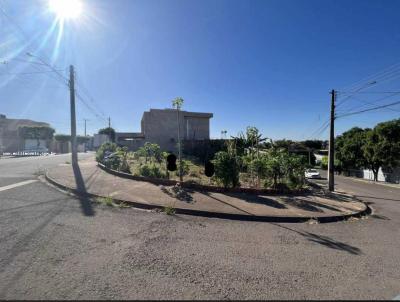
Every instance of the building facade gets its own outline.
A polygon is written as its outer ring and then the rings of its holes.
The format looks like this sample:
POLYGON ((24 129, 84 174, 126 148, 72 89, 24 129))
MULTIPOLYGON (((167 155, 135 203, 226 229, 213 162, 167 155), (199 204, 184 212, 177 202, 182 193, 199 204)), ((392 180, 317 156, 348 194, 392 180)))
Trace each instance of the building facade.
POLYGON ((49 123, 39 122, 34 121, 27 119, 11 119, 0 113, 0 152, 4 152, 9 153, 16 152, 39 147, 45 148, 49 147, 49 140, 24 139, 19 136, 18 128, 23 126, 36 127, 50 127, 49 123))
POLYGON ((177 150, 178 136, 178 123, 181 140, 197 141, 202 140, 208 140, 210 137, 210 119, 214 115, 211 113, 205 113, 182 111, 178 111, 174 109, 151 109, 148 111, 144 112, 141 121, 141 132, 137 133, 116 133, 116 143, 119 145, 126 146, 131 150, 136 150, 141 147, 147 142, 155 143, 159 145, 162 150, 174 152, 177 150))

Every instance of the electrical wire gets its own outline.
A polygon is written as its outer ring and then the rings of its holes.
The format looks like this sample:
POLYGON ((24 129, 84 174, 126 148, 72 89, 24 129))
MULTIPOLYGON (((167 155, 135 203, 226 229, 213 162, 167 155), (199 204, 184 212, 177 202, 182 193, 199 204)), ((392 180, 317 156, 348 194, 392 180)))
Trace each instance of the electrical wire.
POLYGON ((400 104, 400 101, 396 101, 396 102, 391 103, 366 109, 353 112, 350 112, 346 114, 344 114, 337 116, 337 118, 341 118, 358 114, 375 110, 386 108, 392 106, 394 106, 400 104))

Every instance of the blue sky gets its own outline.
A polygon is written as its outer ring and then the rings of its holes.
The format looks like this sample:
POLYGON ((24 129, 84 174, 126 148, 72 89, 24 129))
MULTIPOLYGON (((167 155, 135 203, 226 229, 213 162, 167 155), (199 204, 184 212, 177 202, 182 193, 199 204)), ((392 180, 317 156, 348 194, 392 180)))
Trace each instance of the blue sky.
MULTIPOLYGON (((258 127, 266 137, 292 139, 327 138, 328 132, 315 133, 329 115, 330 89, 340 89, 399 62, 400 44, 400 1, 355 1, 215 0, 143 0, 82 0, 85 10, 80 18, 66 22, 61 34, 60 24, 54 24, 54 14, 48 11, 46 0, 0 0, 0 5, 8 17, 0 13, 0 61, 7 60, 8 64, 0 64, 0 112, 12 117, 21 117, 50 122, 58 133, 69 133, 69 92, 58 76, 51 73, 14 75, 49 69, 44 66, 20 61, 30 59, 25 53, 29 51, 51 63, 66 77, 68 65, 73 64, 77 72, 78 91, 90 107, 96 108, 97 116, 78 100, 78 132, 83 135, 83 118, 88 119, 88 132, 92 133, 105 126, 104 117, 110 116, 112 125, 118 131, 139 131, 142 112, 151 108, 166 108, 171 106, 171 100, 178 96, 184 97, 184 110, 211 112, 215 114, 211 122, 211 136, 217 138, 222 130, 228 130, 228 135, 235 135, 249 125, 258 127)), ((400 117, 400 105, 391 110, 380 110, 337 120, 336 133, 340 133, 353 126, 372 127, 378 122, 400 117)), ((380 95, 361 94, 341 104, 339 113, 365 108, 362 101, 374 102, 380 95)), ((370 91, 400 91, 400 79, 394 77, 384 83, 370 87, 370 91)), ((400 99, 394 96, 378 104, 400 99)))

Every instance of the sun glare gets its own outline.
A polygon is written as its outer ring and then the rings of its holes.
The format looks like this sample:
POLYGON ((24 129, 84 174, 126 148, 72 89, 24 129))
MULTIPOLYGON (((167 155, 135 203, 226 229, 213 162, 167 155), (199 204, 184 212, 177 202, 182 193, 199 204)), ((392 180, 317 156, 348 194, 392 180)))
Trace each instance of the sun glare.
POLYGON ((56 14, 58 18, 63 20, 66 19, 73 19, 79 17, 82 11, 82 2, 79 0, 49 0, 49 6, 50 10, 56 14))

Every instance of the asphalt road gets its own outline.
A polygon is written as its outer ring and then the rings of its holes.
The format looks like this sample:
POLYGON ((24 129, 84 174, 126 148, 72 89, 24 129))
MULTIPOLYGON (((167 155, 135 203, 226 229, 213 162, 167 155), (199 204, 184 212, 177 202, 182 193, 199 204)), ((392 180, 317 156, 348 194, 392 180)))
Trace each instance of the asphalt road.
POLYGON ((375 214, 366 219, 326 224, 282 224, 234 221, 177 215, 173 216, 134 209, 122 209, 93 204, 91 215, 82 209, 82 201, 66 194, 40 181, 25 183, 17 187, 5 187, 38 178, 35 173, 42 168, 69 161, 67 156, 37 158, 0 159, 0 299, 392 299, 400 294, 400 189, 371 184, 344 178, 337 178, 338 187, 350 191, 373 207, 375 214))

